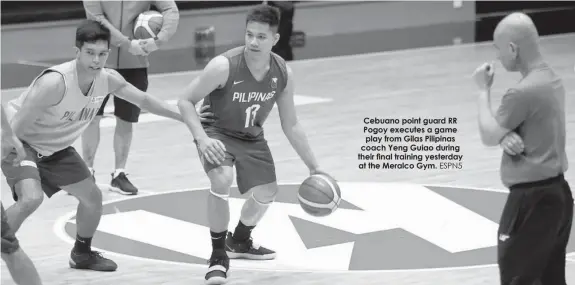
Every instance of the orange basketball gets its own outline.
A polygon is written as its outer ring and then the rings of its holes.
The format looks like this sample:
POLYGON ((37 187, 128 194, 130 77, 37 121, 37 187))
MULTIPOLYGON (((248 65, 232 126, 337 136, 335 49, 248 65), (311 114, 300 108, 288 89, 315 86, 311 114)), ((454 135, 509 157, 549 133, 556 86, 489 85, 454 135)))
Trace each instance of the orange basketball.
POLYGON ((135 22, 134 27, 134 39, 145 39, 152 38, 156 37, 161 30, 163 23, 163 15, 157 11, 151 10, 142 13, 138 16, 135 22))
POLYGON ((300 205, 305 212, 313 216, 320 217, 327 216, 334 212, 339 207, 341 200, 341 192, 336 180, 325 174, 314 174, 303 181, 298 190, 298 200, 300 205))

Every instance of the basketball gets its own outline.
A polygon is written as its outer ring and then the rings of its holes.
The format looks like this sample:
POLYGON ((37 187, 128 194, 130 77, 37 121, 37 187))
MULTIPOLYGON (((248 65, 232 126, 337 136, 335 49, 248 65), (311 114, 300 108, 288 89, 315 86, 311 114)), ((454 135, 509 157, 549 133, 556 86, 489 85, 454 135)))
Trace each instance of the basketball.
POLYGON ((341 192, 336 180, 325 174, 314 174, 303 181, 298 190, 298 200, 300 205, 305 212, 313 216, 320 217, 328 216, 338 208, 341 201, 341 192))
POLYGON ((163 24, 163 15, 156 11, 151 10, 142 13, 138 16, 135 22, 134 29, 134 39, 146 39, 153 38, 157 36, 161 29, 163 24))

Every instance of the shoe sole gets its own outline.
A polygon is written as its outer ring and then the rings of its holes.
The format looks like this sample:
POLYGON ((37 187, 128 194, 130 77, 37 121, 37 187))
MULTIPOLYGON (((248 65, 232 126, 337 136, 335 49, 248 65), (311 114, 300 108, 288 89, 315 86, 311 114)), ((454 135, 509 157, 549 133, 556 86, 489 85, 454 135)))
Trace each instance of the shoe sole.
POLYGON ((122 190, 121 189, 110 185, 108 190, 111 192, 115 192, 124 195, 129 195, 129 196, 133 195, 137 195, 137 192, 126 192, 122 190))
POLYGON ((70 268, 80 270, 89 270, 101 272, 112 272, 117 270, 117 268, 111 269, 99 269, 93 268, 89 266, 77 266, 77 264, 75 262, 71 261, 69 263, 70 268))
POLYGON ((230 259, 240 259, 259 260, 268 260, 275 259, 277 254, 276 253, 261 255, 257 255, 245 253, 238 253, 226 251, 227 254, 230 259))
POLYGON ((217 285, 226 284, 227 282, 227 278, 221 277, 213 277, 205 281, 205 284, 208 285, 217 285))

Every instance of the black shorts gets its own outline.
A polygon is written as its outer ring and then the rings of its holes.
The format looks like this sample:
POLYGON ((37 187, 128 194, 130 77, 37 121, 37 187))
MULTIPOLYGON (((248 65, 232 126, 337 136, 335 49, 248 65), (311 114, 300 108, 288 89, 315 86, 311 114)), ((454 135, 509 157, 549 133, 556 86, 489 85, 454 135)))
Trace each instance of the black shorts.
POLYGON ((510 193, 503 211, 498 232, 498 263, 502 285, 529 285, 536 284, 565 285, 566 248, 569 241, 573 218, 573 209, 574 203, 572 193, 568 183, 561 174, 557 177, 541 181, 521 184, 510 187, 510 193))
MULTIPOLYGON (((118 97, 114 96, 114 115, 119 118, 125 121, 133 123, 138 122, 139 116, 142 110, 137 106, 118 97)), ((117 69, 118 73, 124 77, 126 81, 130 83, 140 90, 146 92, 148 88, 148 73, 147 68, 137 68, 135 69, 117 69)), ((110 96, 109 93, 105 98, 96 116, 102 116, 104 112, 105 107, 110 96)))
MULTIPOLYGON (((206 134, 211 138, 219 140, 226 146, 226 154, 225 159, 222 165, 233 167, 235 165, 238 189, 241 194, 244 194, 254 187, 271 183, 276 181, 276 176, 275 165, 272 154, 267 142, 263 137, 256 140, 244 140, 224 134, 214 129, 206 128, 206 134)), ((210 163, 199 154, 205 171, 207 173, 218 166, 210 163)))
POLYGON ((15 185, 20 181, 27 179, 35 179, 40 181, 44 193, 49 197, 60 191, 61 187, 77 183, 91 177, 92 175, 86 164, 73 147, 69 147, 59 151, 49 156, 41 156, 31 147, 27 144, 23 143, 27 156, 19 165, 13 165, 13 160, 17 155, 14 149, 1 163, 2 170, 6 178, 8 184, 11 188, 14 200, 17 201, 18 199, 15 189, 15 185))
POLYGON ((14 233, 8 233, 10 230, 3 204, 1 204, 1 252, 5 254, 11 254, 15 252, 15 251, 19 249, 19 242, 14 233))

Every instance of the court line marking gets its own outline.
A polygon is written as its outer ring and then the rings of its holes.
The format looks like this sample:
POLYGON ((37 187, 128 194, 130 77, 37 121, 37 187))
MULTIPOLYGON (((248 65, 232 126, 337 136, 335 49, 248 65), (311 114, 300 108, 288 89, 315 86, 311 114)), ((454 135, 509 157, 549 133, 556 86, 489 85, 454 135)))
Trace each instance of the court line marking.
MULTIPOLYGON (((454 45, 447 45, 427 47, 421 47, 404 49, 357 54, 333 56, 319 58, 301 59, 287 62, 288 65, 297 65, 301 63, 319 62, 328 61, 376 57, 386 55, 390 55, 407 54, 428 51, 447 50, 455 48, 465 48, 486 46, 492 44, 492 41, 474 43, 476 42, 454 45)), ((182 76, 186 75, 191 76, 195 75, 201 72, 203 70, 189 70, 187 71, 183 71, 160 73, 150 74, 149 77, 151 79, 175 76, 182 76)), ((549 35, 540 37, 540 40, 550 40, 575 37, 575 33, 565 33, 567 34, 549 35)), ((4 91, 13 91, 26 89, 28 87, 15 87, 17 88, 1 89, 4 91)))
MULTIPOLYGON (((303 270, 264 268, 252 268, 241 266, 234 266, 232 270, 242 270, 272 272, 302 272, 325 273, 369 274, 421 272, 455 271, 498 267, 495 263, 492 264, 437 268, 413 269, 383 270, 303 270)), ((94 250, 100 251, 108 255, 146 262, 155 262, 167 265, 177 265, 186 267, 205 268, 205 265, 199 264, 170 261, 139 257, 105 250, 99 248, 93 247, 94 250)), ((59 217, 55 222, 53 228, 55 235, 63 241, 69 244, 74 244, 75 240, 66 233, 65 228, 68 221, 77 213, 75 209, 59 217)), ((439 187, 503 193, 509 194, 509 190, 490 188, 468 187, 437 184, 414 184, 429 187, 439 187)), ((207 185, 206 186, 157 192, 152 193, 145 196, 147 198, 151 196, 171 194, 192 191, 206 191, 211 186, 207 185)), ((110 200, 103 203, 105 205, 128 200, 141 198, 142 196, 127 196, 129 197, 110 200)), ((300 182, 288 181, 282 182, 277 181, 279 185, 290 186, 302 184, 300 182)), ((381 182, 381 184, 412 184, 400 182, 389 183, 381 182)), ((238 187, 235 184, 231 187, 238 187)), ((568 254, 575 254, 574 251, 568 254)))

